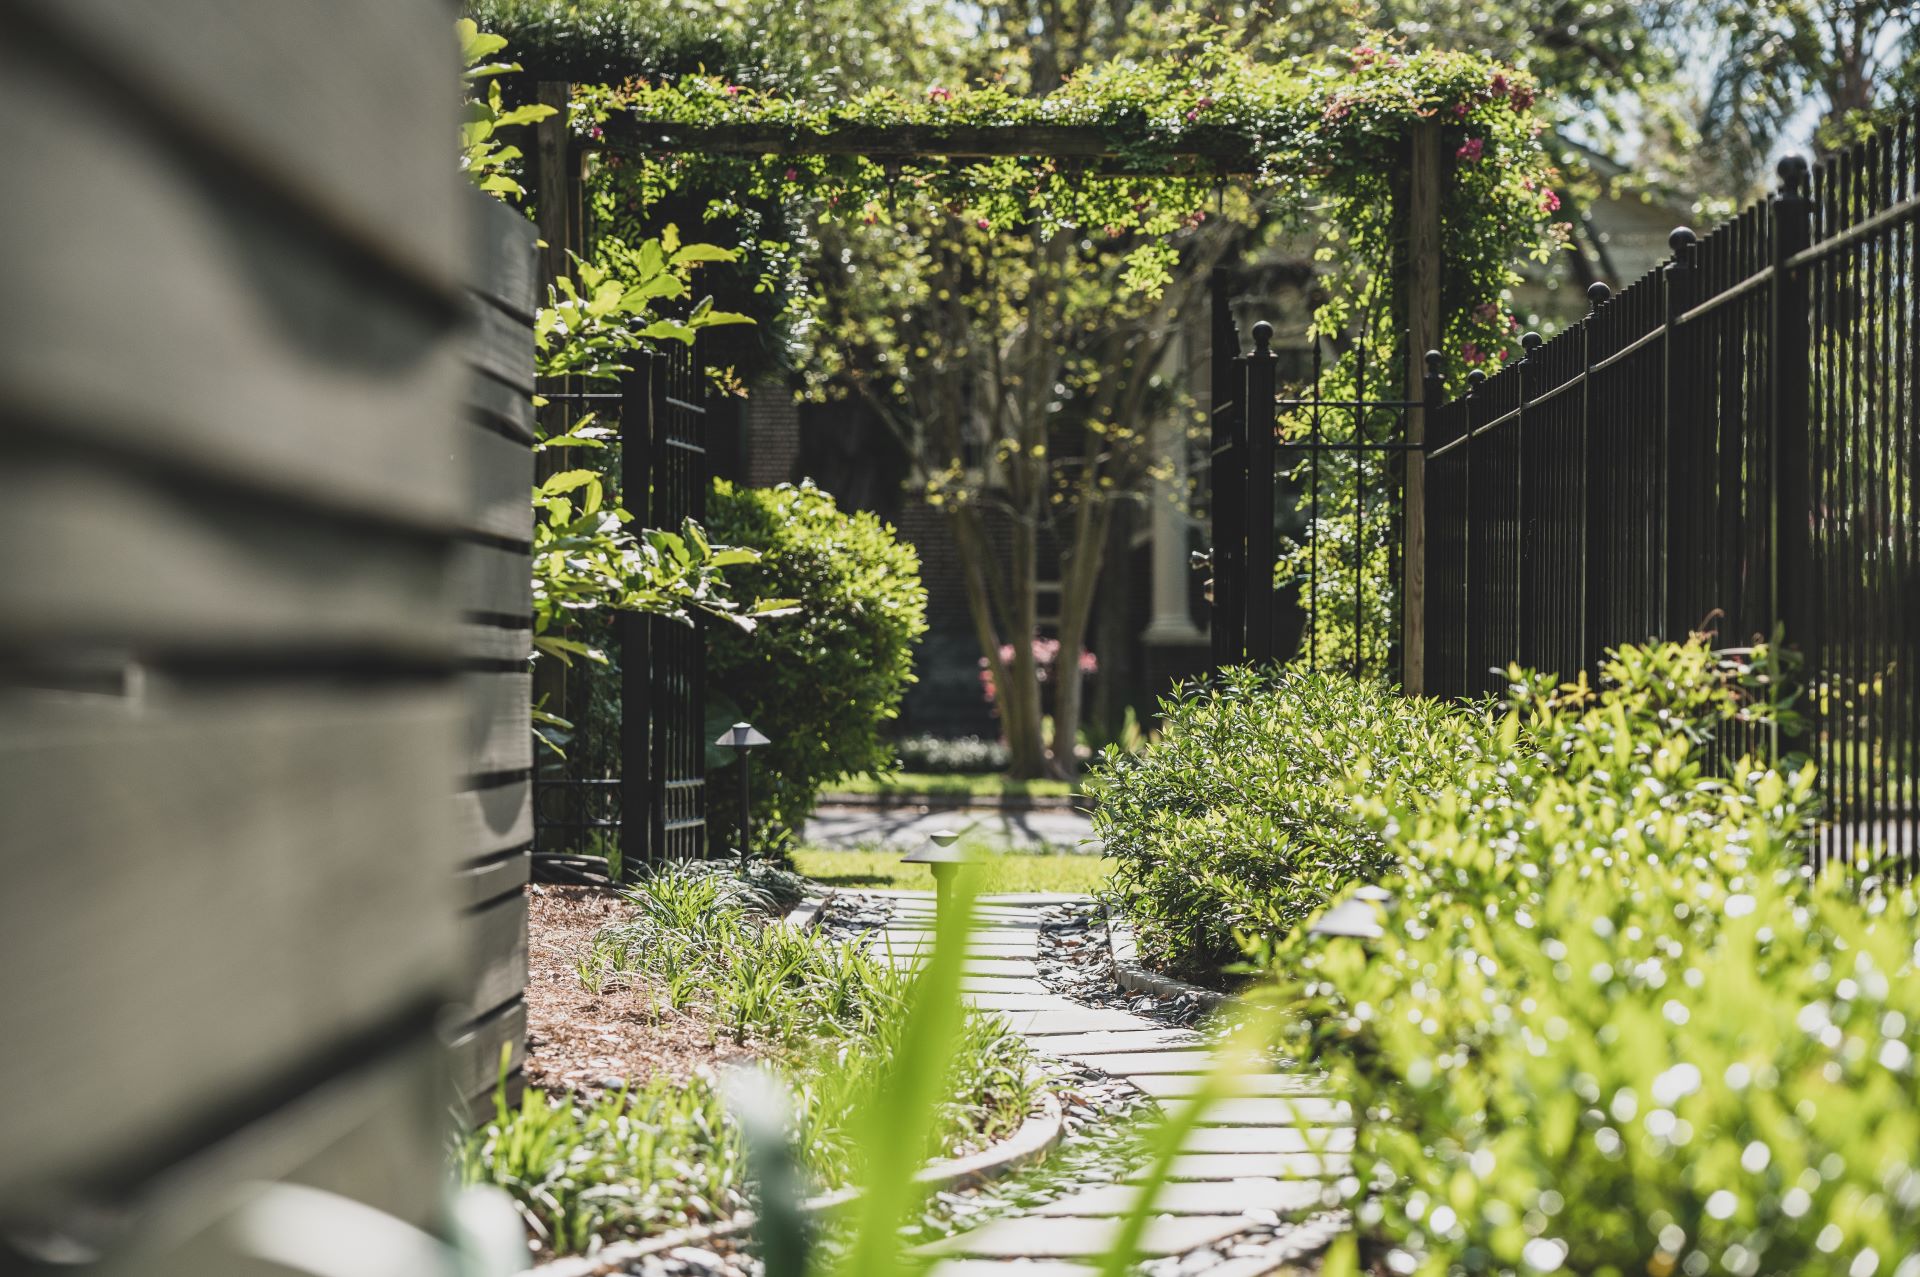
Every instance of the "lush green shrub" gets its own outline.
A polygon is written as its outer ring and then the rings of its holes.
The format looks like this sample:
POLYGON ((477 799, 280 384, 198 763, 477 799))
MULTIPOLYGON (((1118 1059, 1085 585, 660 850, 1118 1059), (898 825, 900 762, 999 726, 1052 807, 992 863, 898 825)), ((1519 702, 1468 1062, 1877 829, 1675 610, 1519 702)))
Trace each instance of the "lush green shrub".
MULTIPOLYGON (((754 489, 716 482, 705 522, 714 540, 760 551, 758 563, 729 568, 729 586, 743 596, 796 598, 798 614, 765 622, 749 634, 711 626, 707 660, 709 714, 714 734, 737 717, 752 722, 773 741, 753 756, 754 825, 776 838, 803 822, 824 785, 851 775, 892 770, 894 758, 883 728, 895 716, 912 674, 913 645, 925 629, 926 600, 916 551, 875 515, 841 512, 829 495, 810 485, 754 489)), ((738 816, 732 759, 716 756, 709 799, 716 842, 730 844, 738 816)))
POLYGON ((1920 1095, 1910 1043, 1920 1019, 1917 909, 1911 892, 1858 896, 1860 883, 1813 882, 1802 866, 1816 806, 1811 769, 1739 761, 1717 775, 1704 764, 1708 740, 1764 730, 1776 681, 1765 671, 1728 664, 1695 643, 1622 652, 1600 697, 1515 673, 1511 714, 1486 736, 1458 791, 1424 796, 1358 785, 1359 808, 1405 864, 1384 939, 1370 943, 1295 935, 1273 957, 1295 1000, 1301 1034, 1364 1113, 1356 1173, 1381 1188, 1362 1210, 1393 1271, 1483 1275, 1562 1270, 1582 1274, 1920 1274, 1920 1095))
POLYGON ((1381 833, 1358 820, 1343 782, 1353 772, 1423 791, 1439 788, 1457 776, 1473 721, 1432 701, 1399 696, 1384 686, 1337 675, 1239 669, 1226 671, 1218 684, 1183 687, 1163 705, 1160 738, 1133 754, 1111 748, 1089 776, 1089 788, 1101 791, 1094 829, 1117 864, 1110 900, 1134 925, 1144 958, 1194 976, 1210 973, 1241 955, 1235 932, 1279 938, 1348 883, 1373 880, 1392 870, 1395 858, 1381 833))
POLYGON ((895 744, 901 770, 912 772, 986 774, 1005 771, 1010 757, 1005 742, 979 737, 948 738, 922 734, 899 739, 895 744))

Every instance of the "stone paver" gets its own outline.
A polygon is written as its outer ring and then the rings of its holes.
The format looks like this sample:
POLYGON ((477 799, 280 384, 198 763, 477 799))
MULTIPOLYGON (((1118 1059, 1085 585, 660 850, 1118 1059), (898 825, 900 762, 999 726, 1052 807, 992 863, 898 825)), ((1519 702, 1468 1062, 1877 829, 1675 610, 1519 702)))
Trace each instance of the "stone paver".
MULTIPOLYGON (((1314 1078, 1298 1075, 1257 1074, 1238 1077, 1233 1080, 1229 1094, 1236 1097, 1281 1097, 1326 1095, 1325 1085, 1314 1078)), ((1145 1075, 1129 1079, 1137 1088, 1156 1098, 1178 1098, 1195 1094, 1204 1083, 1204 1078, 1194 1074, 1182 1075, 1145 1075)))
MULTIPOLYGON (((1174 1181, 1228 1181, 1252 1178, 1331 1178, 1351 1172, 1352 1158, 1345 1154, 1282 1153, 1182 1153, 1171 1162, 1168 1178, 1174 1181)), ((1148 1168, 1142 1168, 1128 1179, 1139 1180, 1148 1174, 1148 1168)))
MULTIPOLYGON (((1027 1215, 998 1220, 926 1248, 926 1253, 982 1257, 1013 1257, 1098 1260, 1109 1247, 1122 1221, 1112 1217, 1066 1217, 1027 1215)), ((1149 1221, 1141 1240, 1141 1252, 1148 1257, 1179 1254, 1241 1232, 1247 1227, 1247 1220, 1239 1214, 1195 1216, 1161 1216, 1149 1221)))
POLYGON ((1026 850, 1098 853, 1099 845, 1093 838, 1089 816, 1066 807, 1023 811, 996 808, 912 807, 886 808, 822 806, 806 822, 801 842, 816 847, 855 849, 881 844, 904 851, 928 844, 932 833, 950 828, 995 846, 1026 850))
MULTIPOLYGON (((1270 1229, 1283 1220, 1301 1221, 1292 1235, 1309 1251, 1327 1241, 1329 1194, 1327 1180, 1350 1173, 1353 1137, 1348 1106, 1329 1097, 1319 1079, 1303 1075, 1263 1074, 1241 1079, 1232 1096, 1212 1104, 1171 1164, 1171 1178, 1155 1191, 1142 1251, 1149 1258, 1181 1256, 1180 1269, 1209 1277, 1267 1277, 1285 1264, 1284 1245, 1276 1252, 1270 1229), (1261 1244, 1244 1248, 1246 1239, 1265 1237, 1261 1244)), ((970 939, 963 964, 962 995, 976 1008, 998 1014, 1038 1050, 1123 1079, 1166 1108, 1197 1092, 1216 1056, 1200 1036, 1117 1009, 1093 1008, 1052 993, 1039 978, 1040 906, 1061 896, 999 897, 970 939)), ((942 1240, 922 1252, 937 1258, 931 1277, 1093 1277, 1122 1217, 1137 1202, 1147 1168, 1137 1168, 1121 1182, 1095 1186, 942 1240)), ((876 950, 901 967, 919 966, 934 938, 931 900, 894 895, 894 918, 871 938, 876 950)))
MULTIPOLYGON (((1327 1190, 1321 1182, 1305 1180, 1248 1179, 1228 1182, 1192 1182, 1164 1184, 1154 1195, 1152 1207, 1157 1213, 1211 1215, 1226 1213, 1273 1212, 1284 1216, 1303 1214, 1322 1208, 1327 1190)), ((1095 1187, 1043 1205, 1034 1212, 1044 1216, 1094 1217, 1123 1215, 1131 1210, 1141 1190, 1135 1185, 1115 1184, 1095 1187)))

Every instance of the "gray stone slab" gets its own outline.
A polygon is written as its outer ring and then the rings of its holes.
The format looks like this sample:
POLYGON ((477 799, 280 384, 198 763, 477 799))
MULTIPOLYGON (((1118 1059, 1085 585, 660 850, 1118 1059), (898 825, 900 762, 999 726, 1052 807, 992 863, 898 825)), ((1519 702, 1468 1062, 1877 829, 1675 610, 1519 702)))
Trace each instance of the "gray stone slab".
POLYGON ((934 1264, 928 1271, 927 1277, 1097 1277, 1099 1266, 1051 1260, 1013 1259, 948 1259, 934 1264))
MULTIPOLYGON (((1329 1199, 1324 1185, 1308 1180, 1249 1179, 1226 1182, 1180 1182, 1163 1184, 1153 1197, 1153 1211, 1175 1215, 1213 1215, 1264 1210, 1284 1216, 1308 1214, 1321 1209, 1329 1199)), ((1036 1214, 1091 1217, 1124 1215, 1133 1208, 1141 1189, 1135 1185, 1111 1184, 1091 1188, 1036 1208, 1036 1214)))
MULTIPOLYGON (((963 957, 962 972, 967 975, 996 976, 1006 978, 1037 978, 1037 969, 1032 959, 1010 958, 977 958, 963 957)), ((926 954, 894 953, 882 957, 897 968, 911 970, 925 966, 926 954)))
POLYGON ((1084 1061, 1091 1066, 1107 1073, 1132 1079, 1137 1076, 1154 1076, 1205 1073, 1213 1067, 1215 1057, 1211 1051, 1202 1046, 1182 1049, 1111 1053, 1087 1056, 1084 1061))
POLYGON ((1035 978, 1017 978, 1001 976, 972 975, 963 972, 961 987, 962 993, 1047 995, 1049 990, 1035 978))
POLYGON ((1050 1053, 1077 1058, 1111 1054, 1161 1050, 1174 1050, 1199 1044, 1200 1039, 1190 1031, 1155 1028, 1062 1036, 1048 1039, 1035 1044, 1050 1053))
MULTIPOLYGON (((1302 1075, 1266 1074, 1253 1074, 1236 1077, 1232 1082, 1229 1095, 1244 1097, 1310 1096, 1327 1094, 1325 1086, 1316 1079, 1302 1075)), ((1175 1098, 1196 1094, 1205 1079, 1197 1075, 1155 1075, 1128 1079, 1140 1089, 1157 1098, 1175 1098)))
POLYGON ((1202 1127, 1191 1130, 1182 1145, 1181 1152, 1193 1154, 1272 1153, 1350 1153, 1354 1150, 1356 1133, 1353 1127, 1333 1126, 1230 1126, 1226 1127, 1202 1127))
MULTIPOLYGON (((1108 1250, 1122 1222, 1118 1218, 1026 1215, 999 1220, 925 1248, 921 1253, 986 1258, 1098 1259, 1108 1250)), ((1180 1254, 1244 1231, 1250 1224, 1242 1215, 1212 1215, 1196 1216, 1160 1216, 1149 1221, 1141 1241, 1141 1254, 1150 1257, 1180 1254)))
POLYGON ((1001 993, 967 992, 963 995, 969 1005, 980 1009, 1010 1012, 1027 1012, 1053 1010, 1085 1010, 1080 1004, 1054 993, 1001 993))
MULTIPOLYGON (((1279 1153, 1222 1153, 1218 1154, 1182 1154, 1173 1159, 1168 1178, 1174 1181, 1221 1181, 1255 1178, 1306 1179, 1335 1177, 1350 1173, 1353 1159, 1347 1154, 1279 1153)), ((1141 1168, 1127 1178, 1136 1182, 1148 1174, 1147 1168, 1141 1168)))
POLYGON ((1005 1018, 1013 1029, 1035 1040, 1036 1045, 1045 1046, 1044 1039, 1051 1036, 1113 1031, 1130 1031, 1148 1028, 1147 1023, 1124 1012, 1071 1005, 1066 1008, 1053 1008, 1005 1013, 1005 1018))
POLYGON ((1220 1126, 1349 1125, 1352 1120, 1351 1105, 1323 1097, 1232 1099, 1218 1101, 1208 1107, 1200 1120, 1201 1125, 1220 1126))
MULTIPOLYGON (((1037 947, 1033 944, 986 942, 970 939, 964 945, 964 952, 970 956, 1031 960, 1037 956, 1037 947)), ((877 937, 869 943, 874 952, 901 955, 919 955, 933 952, 937 946, 934 940, 897 940, 886 937, 877 937)))

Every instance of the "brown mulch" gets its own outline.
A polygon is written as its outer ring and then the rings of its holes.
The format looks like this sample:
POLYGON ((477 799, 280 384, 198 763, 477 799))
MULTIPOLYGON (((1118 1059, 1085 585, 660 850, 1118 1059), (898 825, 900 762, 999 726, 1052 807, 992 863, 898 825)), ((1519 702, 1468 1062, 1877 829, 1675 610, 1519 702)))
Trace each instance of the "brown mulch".
POLYGON ((597 888, 529 885, 529 978, 526 992, 529 1050, 525 1073, 529 1082, 545 1091, 601 1091, 663 1075, 682 1081, 699 1071, 753 1058, 753 1051, 724 1039, 716 1043, 709 1025, 695 1016, 660 1008, 645 988, 612 988, 596 996, 582 986, 575 966, 597 929, 624 918, 627 907, 615 893, 597 888))

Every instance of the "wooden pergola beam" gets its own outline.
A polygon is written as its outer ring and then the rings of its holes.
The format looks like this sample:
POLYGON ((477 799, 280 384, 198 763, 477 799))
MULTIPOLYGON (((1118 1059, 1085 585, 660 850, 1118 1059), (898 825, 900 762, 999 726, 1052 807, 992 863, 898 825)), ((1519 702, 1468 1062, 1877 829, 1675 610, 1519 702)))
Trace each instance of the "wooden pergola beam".
POLYGON ((1123 146, 1116 144, 1109 129, 1095 126, 1018 124, 998 125, 844 125, 825 131, 770 124, 690 125, 614 116, 605 121, 598 148, 622 153, 811 156, 859 156, 879 163, 945 159, 960 161, 1009 157, 1058 159, 1102 174, 1149 176, 1222 176, 1251 173, 1257 170, 1254 145, 1246 135, 1230 130, 1198 130, 1163 144, 1123 146))

